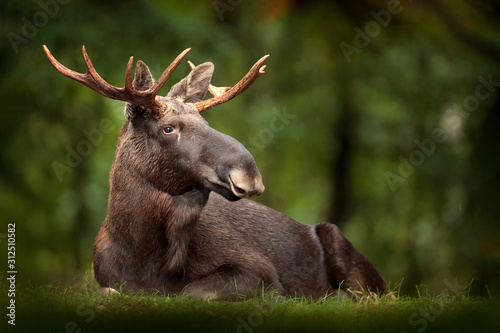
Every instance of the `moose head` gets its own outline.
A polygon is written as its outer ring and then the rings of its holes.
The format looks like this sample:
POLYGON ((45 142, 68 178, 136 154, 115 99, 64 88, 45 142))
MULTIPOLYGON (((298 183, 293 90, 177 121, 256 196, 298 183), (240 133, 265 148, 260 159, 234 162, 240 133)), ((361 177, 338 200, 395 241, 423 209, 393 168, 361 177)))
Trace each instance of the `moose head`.
POLYGON ((265 191, 261 176, 252 157, 242 144, 236 140, 211 128, 199 113, 230 100, 244 91, 265 71, 264 63, 268 56, 262 57, 250 70, 244 78, 233 87, 214 87, 210 82, 215 66, 209 62, 196 66, 189 62, 192 69, 188 76, 173 86, 166 97, 157 94, 190 49, 186 49, 179 55, 155 82, 146 64, 139 60, 136 66, 136 72, 133 82, 132 77, 133 56, 129 60, 125 75, 125 85, 122 89, 111 85, 101 78, 92 64, 83 45, 82 51, 87 70, 85 74, 76 72, 65 67, 53 57, 48 48, 44 45, 44 49, 52 65, 62 74, 79 82, 109 98, 127 102, 125 109, 127 122, 122 133, 117 153, 117 159, 123 154, 134 156, 124 156, 123 161, 133 168, 153 186, 162 191, 174 195, 182 194, 193 189, 201 190, 205 192, 214 191, 231 200, 258 195, 265 191), (208 90, 214 98, 203 100, 208 90))

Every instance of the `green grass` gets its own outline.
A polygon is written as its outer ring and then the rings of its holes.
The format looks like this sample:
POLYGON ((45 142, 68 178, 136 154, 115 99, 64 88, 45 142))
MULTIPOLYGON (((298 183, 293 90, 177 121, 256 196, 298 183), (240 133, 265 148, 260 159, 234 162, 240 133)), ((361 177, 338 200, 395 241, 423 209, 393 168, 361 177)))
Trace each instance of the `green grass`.
MULTIPOLYGON (((249 300, 237 302, 219 301, 196 301, 181 297, 154 296, 137 293, 103 296, 98 293, 95 284, 90 283, 79 287, 64 287, 56 285, 30 286, 22 287, 16 291, 16 326, 8 331, 29 332, 155 332, 246 332, 397 332, 499 332, 500 303, 498 299, 473 297, 468 294, 442 294, 430 297, 421 286, 417 297, 399 296, 397 287, 388 295, 381 297, 368 294, 358 294, 356 300, 345 300, 341 302, 329 299, 318 302, 311 302, 305 299, 294 299, 271 296, 259 296, 249 300)), ((2 300, 7 300, 6 285, 2 282, 2 300)))

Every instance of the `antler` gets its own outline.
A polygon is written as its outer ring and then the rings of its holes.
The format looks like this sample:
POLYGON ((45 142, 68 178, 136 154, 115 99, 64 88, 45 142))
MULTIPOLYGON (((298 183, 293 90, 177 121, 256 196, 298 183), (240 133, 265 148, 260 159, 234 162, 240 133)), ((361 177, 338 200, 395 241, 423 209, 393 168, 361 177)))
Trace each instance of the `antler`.
MULTIPOLYGON (((262 65, 270 55, 266 55, 258 60, 249 71, 235 86, 231 87, 217 87, 210 84, 209 87, 209 91, 214 97, 210 99, 194 103, 192 104, 197 108, 198 112, 201 112, 226 102, 232 99, 240 94, 252 85, 255 80, 262 74, 265 73, 265 65, 262 65)), ((188 62, 192 69, 195 67, 193 63, 189 61, 188 62)))
POLYGON ((156 113, 160 111, 161 105, 155 98, 158 93, 175 69, 190 50, 190 48, 183 51, 170 65, 163 73, 153 86, 147 90, 143 91, 136 90, 133 86, 132 81, 132 74, 133 56, 129 59, 125 75, 125 86, 122 88, 115 87, 106 82, 97 72, 92 64, 84 46, 82 46, 82 51, 87 70, 85 74, 76 72, 64 66, 55 59, 47 47, 43 45, 44 50, 49 60, 56 69, 62 74, 83 84, 106 97, 114 99, 128 102, 145 107, 156 113))

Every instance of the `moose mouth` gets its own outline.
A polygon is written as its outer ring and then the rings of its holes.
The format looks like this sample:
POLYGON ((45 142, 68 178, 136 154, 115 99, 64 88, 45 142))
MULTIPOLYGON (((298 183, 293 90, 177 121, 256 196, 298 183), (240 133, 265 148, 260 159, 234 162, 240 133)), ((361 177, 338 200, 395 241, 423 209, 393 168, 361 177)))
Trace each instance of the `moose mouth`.
POLYGON ((210 185, 206 187, 207 189, 216 193, 222 196, 228 200, 231 201, 237 201, 241 199, 242 197, 235 194, 233 192, 230 185, 226 184, 225 185, 222 181, 220 182, 210 182, 210 185))

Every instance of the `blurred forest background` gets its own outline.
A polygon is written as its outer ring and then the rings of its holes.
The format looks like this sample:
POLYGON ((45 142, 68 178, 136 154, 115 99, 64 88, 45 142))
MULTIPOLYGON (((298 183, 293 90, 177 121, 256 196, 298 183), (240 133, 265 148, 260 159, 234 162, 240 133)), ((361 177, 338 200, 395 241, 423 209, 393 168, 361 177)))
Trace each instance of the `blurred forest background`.
MULTIPOLYGON (((500 1, 491 0, 439 0, 429 1, 389 0, 330 1, 312 0, 107 1, 53 0, 25 1, 3 0, 0 5, 3 41, 0 45, 0 143, 0 203, 2 219, 1 242, 6 248, 6 224, 16 222, 18 278, 36 284, 58 281, 78 281, 92 268, 92 247, 95 235, 106 214, 109 172, 119 131, 124 121, 123 102, 110 100, 54 71, 41 48, 45 43, 60 62, 76 71, 85 71, 80 47, 84 44, 99 74, 113 85, 121 86, 129 56, 146 61, 156 78, 184 48, 193 48, 187 58, 195 63, 211 61, 215 64, 214 85, 234 85, 261 56, 269 53, 266 74, 238 98, 203 114, 214 128, 245 143, 254 156, 264 178, 266 192, 256 200, 307 224, 328 221, 338 224, 349 239, 372 260, 385 278, 395 284, 404 278, 403 291, 413 293, 415 284, 425 284, 438 293, 447 287, 446 281, 467 284, 473 279, 474 294, 500 293, 500 95, 500 1), (103 129, 102 122, 111 121, 111 131, 103 129)), ((190 72, 187 64, 180 65, 166 86, 171 86, 190 72)))

